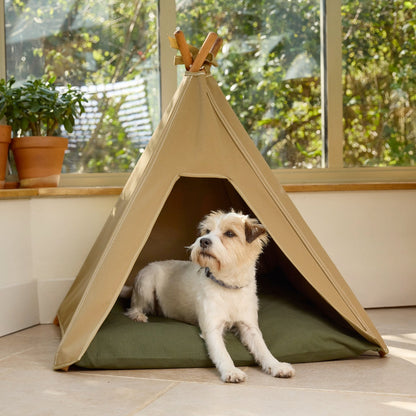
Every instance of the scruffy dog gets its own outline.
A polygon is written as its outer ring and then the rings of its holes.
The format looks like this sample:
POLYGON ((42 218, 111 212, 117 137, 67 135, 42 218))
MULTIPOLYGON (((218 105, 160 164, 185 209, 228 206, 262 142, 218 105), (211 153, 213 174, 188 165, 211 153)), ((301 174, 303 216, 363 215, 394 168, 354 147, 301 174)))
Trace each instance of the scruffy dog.
POLYGON ((223 332, 233 327, 237 329, 241 339, 265 372, 275 377, 291 377, 296 373, 290 364, 279 362, 269 351, 264 341, 258 325, 258 303, 255 278, 256 262, 268 238, 265 228, 256 220, 232 211, 227 213, 220 211, 207 215, 199 225, 200 235, 191 246, 191 261, 179 261, 173 260, 150 263, 138 273, 132 290, 131 306, 125 314, 132 319, 141 322, 147 322, 147 314, 157 313, 155 297, 163 316, 199 325, 209 353, 224 382, 238 383, 246 380, 246 374, 235 366, 226 349, 223 338, 223 332))

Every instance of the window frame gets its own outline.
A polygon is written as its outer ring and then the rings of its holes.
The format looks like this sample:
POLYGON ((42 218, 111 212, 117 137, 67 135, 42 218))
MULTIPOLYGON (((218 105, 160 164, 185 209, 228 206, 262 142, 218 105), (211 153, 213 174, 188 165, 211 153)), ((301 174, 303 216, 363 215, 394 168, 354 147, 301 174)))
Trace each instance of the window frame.
MULTIPOLYGON (((320 0, 321 12, 321 58, 322 102, 327 104, 323 106, 323 129, 327 138, 324 148, 324 160, 327 165, 320 168, 306 169, 273 169, 275 174, 283 184, 315 184, 401 182, 416 182, 416 167, 343 167, 343 112, 342 59, 342 31, 341 10, 342 0, 320 0)), ((160 82, 161 112, 165 111, 176 90, 177 84, 176 69, 172 62, 176 52, 169 45, 168 37, 174 33, 176 26, 176 0, 158 0, 160 72, 160 82)), ((130 174, 126 173, 92 173, 84 174, 70 173, 61 175, 61 186, 123 186, 130 174)), ((0 0, 0 78, 4 78, 6 74, 5 22, 4 15, 5 10, 4 0, 0 0)))

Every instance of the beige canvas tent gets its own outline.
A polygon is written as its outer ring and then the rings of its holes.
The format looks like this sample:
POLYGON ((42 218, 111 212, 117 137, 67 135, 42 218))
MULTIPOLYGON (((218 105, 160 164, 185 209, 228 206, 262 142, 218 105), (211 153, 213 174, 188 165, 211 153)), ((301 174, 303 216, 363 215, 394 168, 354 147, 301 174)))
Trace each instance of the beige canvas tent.
POLYGON ((255 215, 266 227, 272 239, 260 263, 260 268, 268 272, 277 266, 289 272, 295 286, 323 304, 365 339, 376 345, 381 356, 387 353, 387 347, 358 301, 283 189, 233 112, 213 77, 204 70, 194 72, 187 72, 144 153, 137 164, 71 288, 60 307, 57 316, 62 333, 62 339, 56 355, 55 369, 64 369, 79 361, 94 338, 115 303, 124 284, 135 271, 150 261, 168 259, 186 259, 188 255, 184 248, 195 239, 196 226, 200 219, 212 210, 232 208, 255 215))

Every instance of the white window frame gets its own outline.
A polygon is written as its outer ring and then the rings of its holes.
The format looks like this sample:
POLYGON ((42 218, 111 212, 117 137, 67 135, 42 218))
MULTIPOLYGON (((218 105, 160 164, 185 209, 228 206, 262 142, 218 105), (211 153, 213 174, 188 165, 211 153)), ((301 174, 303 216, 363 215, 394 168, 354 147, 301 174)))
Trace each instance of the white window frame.
MULTIPOLYGON (((371 167, 365 168, 343 167, 343 110, 342 106, 343 98, 342 75, 342 41, 341 0, 321 0, 321 52, 322 102, 326 102, 323 119, 323 129, 326 133, 328 138, 324 154, 327 167, 309 169, 277 169, 273 171, 283 184, 361 183, 398 182, 416 182, 416 168, 410 167, 371 167)), ((175 0, 159 0, 159 42, 160 64, 161 108, 163 112, 173 96, 177 86, 176 68, 173 64, 173 58, 176 53, 169 45, 168 37, 174 33, 176 26, 176 5, 175 0)), ((120 186, 124 184, 130 173, 93 173, 91 174, 63 174, 61 178, 61 186, 120 186)), ((4 4, 4 0, 0 0, 0 78, 6 77, 4 4)))

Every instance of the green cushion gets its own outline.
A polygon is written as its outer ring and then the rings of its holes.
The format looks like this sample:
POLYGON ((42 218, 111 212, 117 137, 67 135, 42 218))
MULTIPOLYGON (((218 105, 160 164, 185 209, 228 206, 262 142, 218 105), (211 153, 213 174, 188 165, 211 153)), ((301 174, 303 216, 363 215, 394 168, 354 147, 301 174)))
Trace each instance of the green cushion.
MULTIPOLYGON (((206 367, 213 365, 208 356, 204 342, 199 335, 199 327, 161 317, 150 317, 149 323, 137 323, 124 316, 126 306, 122 300, 118 300, 84 355, 76 365, 86 368, 109 369, 159 368, 206 367)), ((368 342, 347 325, 336 323, 319 310, 302 295, 284 282, 261 291, 259 295, 259 324, 266 343, 271 351, 279 360, 294 363, 350 358, 369 350, 378 351, 379 347, 368 342)), ((235 335, 227 333, 225 337, 227 348, 237 366, 254 365, 254 360, 235 335)))

